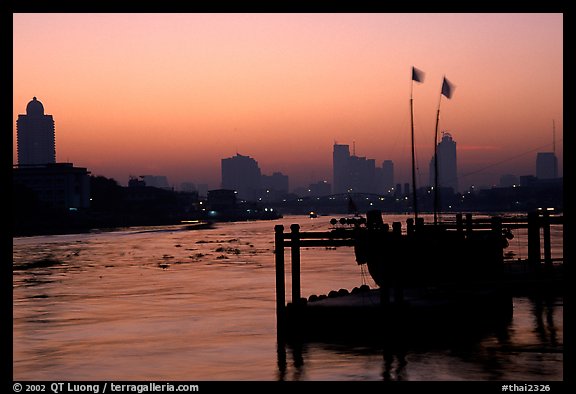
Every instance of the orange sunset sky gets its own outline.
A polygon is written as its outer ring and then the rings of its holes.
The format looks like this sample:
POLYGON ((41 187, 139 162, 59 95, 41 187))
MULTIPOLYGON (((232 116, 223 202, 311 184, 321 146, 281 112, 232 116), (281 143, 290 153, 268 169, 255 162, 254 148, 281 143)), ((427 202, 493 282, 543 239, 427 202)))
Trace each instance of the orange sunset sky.
POLYGON ((220 160, 238 153, 256 158, 264 175, 279 171, 289 176, 291 188, 322 180, 332 181, 332 144, 355 144, 357 155, 375 159, 379 167, 383 160, 394 160, 396 182, 410 181, 410 108, 411 66, 426 72, 425 82, 414 86, 415 134, 419 186, 428 185, 428 166, 433 150, 435 120, 443 74, 457 87, 451 100, 441 99, 440 131, 449 131, 457 143, 460 186, 497 184, 502 174, 535 175, 536 152, 552 150, 554 120, 559 171, 563 174, 563 14, 410 14, 388 13, 242 14, 73 14, 13 14, 13 161, 16 165, 16 119, 35 95, 55 121, 57 162, 69 162, 126 185, 130 175, 167 175, 170 184, 178 188, 181 182, 207 183, 211 189, 220 187, 220 160))

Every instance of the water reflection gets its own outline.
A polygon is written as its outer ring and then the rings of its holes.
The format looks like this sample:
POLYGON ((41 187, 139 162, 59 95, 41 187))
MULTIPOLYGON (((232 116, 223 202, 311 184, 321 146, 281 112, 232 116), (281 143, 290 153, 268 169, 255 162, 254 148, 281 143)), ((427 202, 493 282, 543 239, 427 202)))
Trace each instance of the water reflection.
POLYGON ((504 317, 477 329, 445 332, 445 335, 418 335, 397 333, 395 337, 375 343, 366 341, 366 337, 358 336, 349 338, 345 341, 322 341, 317 339, 279 344, 278 349, 279 380, 297 380, 303 377, 313 380, 322 379, 322 368, 335 369, 342 360, 358 358, 371 359, 381 357, 381 369, 377 376, 373 364, 360 374, 343 374, 337 379, 398 381, 409 380, 456 380, 467 379, 476 380, 479 375, 484 380, 500 381, 524 379, 561 380, 561 371, 563 346, 561 334, 562 321, 561 312, 563 304, 561 297, 551 296, 519 297, 514 299, 517 315, 513 317, 504 317), (318 365, 320 359, 326 365, 318 365))
POLYGON ((542 344, 548 344, 554 347, 558 346, 557 329, 554 320, 554 312, 557 301, 554 296, 541 295, 537 295, 529 298, 532 303, 533 312, 535 320, 535 332, 538 336, 539 339, 542 344))
POLYGON ((384 366, 383 370, 382 377, 384 381, 401 381, 406 380, 407 376, 407 372, 406 368, 407 364, 406 355, 405 351, 400 350, 396 353, 388 350, 384 350, 383 353, 384 366), (396 361, 396 366, 393 365, 396 361))

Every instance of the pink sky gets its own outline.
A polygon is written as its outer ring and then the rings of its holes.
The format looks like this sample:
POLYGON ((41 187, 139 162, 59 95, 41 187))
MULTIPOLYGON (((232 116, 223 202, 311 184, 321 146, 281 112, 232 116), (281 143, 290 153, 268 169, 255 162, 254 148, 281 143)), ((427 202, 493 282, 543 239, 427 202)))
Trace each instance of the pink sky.
POLYGON ((441 101, 440 131, 449 130, 457 144, 460 185, 497 183, 501 174, 534 175, 536 151, 552 151, 552 120, 556 126, 556 150, 562 175, 563 139, 563 14, 163 14, 14 14, 13 137, 13 160, 16 164, 16 118, 25 112, 26 105, 35 95, 55 119, 57 161, 68 161, 126 185, 130 175, 167 175, 170 184, 179 187, 181 182, 207 183, 212 189, 220 186, 220 159, 239 153, 256 158, 264 174, 280 171, 290 176, 291 188, 332 177, 332 143, 356 144, 356 154, 381 161, 394 160, 397 182, 410 181, 410 123, 409 102, 412 65, 426 72, 425 82, 414 86, 415 125, 419 187, 428 183, 428 165, 433 149, 435 119, 443 74, 457 86, 453 98, 441 101))

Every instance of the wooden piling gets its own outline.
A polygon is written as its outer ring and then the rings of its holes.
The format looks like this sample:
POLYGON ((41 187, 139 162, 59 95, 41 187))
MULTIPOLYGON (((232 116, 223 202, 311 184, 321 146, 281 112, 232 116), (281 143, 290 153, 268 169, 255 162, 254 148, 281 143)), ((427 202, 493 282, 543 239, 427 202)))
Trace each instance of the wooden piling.
POLYGON ((495 235, 499 236, 502 235, 502 218, 497 216, 495 216, 491 218, 491 229, 495 235))
POLYGON ((401 222, 393 222, 392 224, 392 228, 393 234, 397 235, 395 236, 400 236, 401 234, 401 222))
POLYGON ((416 218, 416 224, 415 222, 416 227, 416 231, 421 233, 424 227, 424 218, 420 217, 418 218, 416 218))
POLYGON ((413 218, 409 218, 406 220, 407 226, 407 234, 409 235, 413 235, 414 233, 414 220, 413 218))
MULTIPOLYGON (((404 279, 403 277, 395 279, 394 289, 393 294, 394 292, 394 302, 397 304, 402 303, 404 298, 403 293, 402 283, 404 279)), ((399 241, 401 242, 402 231, 401 222, 393 222, 392 226, 395 237, 400 238, 399 241)), ((396 255, 391 257, 393 259, 400 259, 401 256, 396 255)), ((400 261, 393 261, 393 264, 398 265, 400 261)))
POLYGON ((473 226, 472 215, 471 213, 467 213, 466 216, 466 231, 467 235, 471 235, 473 231, 473 226))
POLYGON ((458 213, 456 216, 456 225, 458 233, 462 233, 463 231, 463 217, 461 213, 458 213))
POLYGON ((540 245, 540 231, 539 216, 537 212, 528 212, 528 260, 529 264, 534 270, 539 271, 540 267, 541 258, 540 245))
POLYGON ((277 326, 277 336, 278 342, 282 342, 284 337, 285 317, 285 284, 284 251, 284 239, 283 235, 284 227, 283 225, 275 225, 275 259, 276 281, 276 304, 277 326))
POLYGON ((301 295, 300 274, 300 235, 299 231, 300 227, 298 224, 293 224, 290 226, 291 232, 291 261, 292 283, 292 303, 297 306, 300 302, 301 295))
POLYGON ((541 226, 543 229, 543 237, 544 259, 544 265, 547 271, 551 271, 553 268, 551 252, 551 244, 550 221, 550 216, 548 211, 544 209, 542 217, 541 226))

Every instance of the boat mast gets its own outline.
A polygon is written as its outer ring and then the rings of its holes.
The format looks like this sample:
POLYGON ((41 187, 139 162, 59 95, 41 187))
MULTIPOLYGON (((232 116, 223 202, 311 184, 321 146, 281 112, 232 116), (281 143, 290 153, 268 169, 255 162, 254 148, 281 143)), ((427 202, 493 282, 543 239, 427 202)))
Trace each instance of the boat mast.
POLYGON ((439 99, 436 121, 434 145, 434 225, 438 224, 437 223, 437 216, 439 209, 438 180, 438 168, 437 143, 440 108, 442 96, 444 96, 450 100, 453 94, 454 87, 444 76, 443 79, 441 91, 439 99))
POLYGON ((411 125, 411 154, 412 176, 413 203, 414 210, 414 214, 415 220, 418 219, 417 194, 416 180, 415 163, 415 153, 414 130, 414 121, 413 116, 414 118, 413 101, 413 86, 414 78, 412 78, 411 88, 410 95, 410 103, 411 125))
POLYGON ((438 224, 437 223, 437 216, 439 209, 438 186, 438 167, 437 144, 438 128, 439 122, 440 106, 442 94, 440 96, 437 113, 434 140, 434 225, 438 224))
POLYGON ((424 81, 425 74, 421 71, 412 66, 412 73, 410 95, 410 108, 411 130, 411 153, 412 175, 412 181, 413 201, 415 221, 418 217, 417 196, 416 174, 415 153, 414 130, 414 124, 413 95, 413 91, 414 81, 421 83, 424 81))

